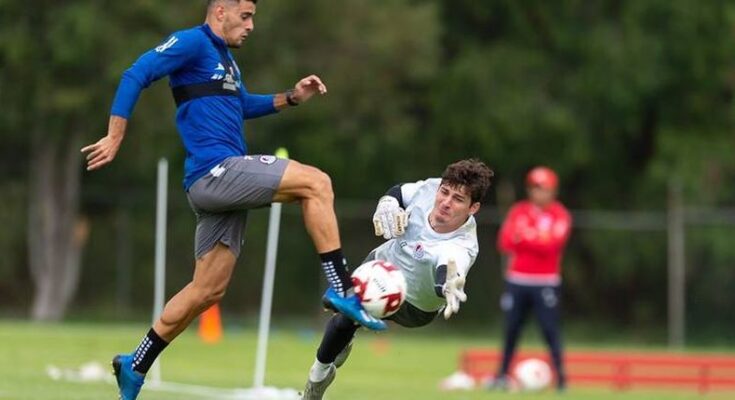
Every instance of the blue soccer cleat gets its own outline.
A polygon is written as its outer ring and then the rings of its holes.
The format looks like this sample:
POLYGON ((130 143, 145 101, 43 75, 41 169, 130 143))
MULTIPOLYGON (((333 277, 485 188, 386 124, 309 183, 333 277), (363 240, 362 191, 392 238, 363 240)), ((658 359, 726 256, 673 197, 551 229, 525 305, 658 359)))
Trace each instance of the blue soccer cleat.
POLYGON ((386 323, 368 314, 363 308, 357 295, 352 295, 344 297, 338 294, 331 286, 324 294, 323 299, 325 306, 343 314, 363 326, 371 330, 378 331, 382 331, 387 329, 386 323))
POLYGON ((112 363, 119 390, 119 400, 135 400, 139 393, 144 382, 144 375, 133 370, 132 366, 133 358, 133 354, 128 354, 124 355, 118 355, 114 357, 112 363))

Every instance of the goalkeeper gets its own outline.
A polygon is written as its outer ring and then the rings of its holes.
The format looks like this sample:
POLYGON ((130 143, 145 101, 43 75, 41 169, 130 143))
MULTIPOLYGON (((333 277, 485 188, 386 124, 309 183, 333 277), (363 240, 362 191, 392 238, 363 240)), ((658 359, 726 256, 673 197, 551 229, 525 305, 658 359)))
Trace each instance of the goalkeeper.
MULTIPOLYGON (((375 234, 386 239, 384 243, 369 253, 365 262, 376 259, 385 260, 399 267, 405 276, 407 285, 406 300, 398 311, 386 319, 408 328, 420 327, 429 324, 442 309, 444 318, 448 319, 459 310, 460 303, 467 300, 464 288, 467 273, 477 257, 478 245, 474 215, 478 212, 494 173, 483 162, 473 159, 456 162, 448 166, 441 177, 392 187, 379 201, 373 219, 375 234)), ((358 326, 349 318, 337 312, 328 322, 305 388, 303 400, 321 400, 324 393, 336 376, 336 369, 344 363, 351 350, 351 343, 358 326)))

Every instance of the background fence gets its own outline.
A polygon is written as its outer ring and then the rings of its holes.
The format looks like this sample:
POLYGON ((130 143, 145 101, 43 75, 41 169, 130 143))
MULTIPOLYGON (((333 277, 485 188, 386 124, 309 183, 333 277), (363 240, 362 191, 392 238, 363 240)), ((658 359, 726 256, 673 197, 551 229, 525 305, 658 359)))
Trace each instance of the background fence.
MULTIPOLYGON (((730 240, 735 233, 735 210, 686 207, 673 190, 668 209, 647 211, 573 210, 574 228, 564 259, 564 312, 567 323, 584 325, 593 336, 595 330, 613 329, 633 339, 665 341, 674 346, 683 345, 686 333, 696 342, 704 340, 730 342, 735 322, 731 305, 735 303, 735 278, 732 272, 735 256, 730 240)), ((84 251, 80 288, 72 309, 72 315, 78 318, 129 319, 148 315, 152 301, 153 285, 155 198, 153 188, 141 188, 111 202, 108 197, 89 196, 90 210, 106 210, 102 213, 85 213, 90 235, 84 251)), ((274 304, 276 318, 320 318, 319 296, 325 285, 316 254, 302 224, 300 206, 284 205, 274 304)), ((477 216, 480 254, 471 272, 467 289, 470 299, 458 317, 459 322, 487 328, 500 320, 499 299, 502 288, 503 261, 495 248, 496 234, 504 212, 489 202, 477 216)), ((223 306, 225 313, 234 318, 251 318, 259 307, 268 210, 255 210, 250 213, 243 253, 223 306)), ((167 287, 169 295, 189 281, 192 271, 194 218, 179 187, 172 187, 169 197, 167 287)), ((337 198, 337 207, 344 247, 352 264, 356 265, 381 240, 373 236, 371 221, 375 200, 353 200, 337 198)), ((31 288, 29 277, 19 273, 15 280, 2 282, 3 313, 21 316, 28 310, 31 288)))

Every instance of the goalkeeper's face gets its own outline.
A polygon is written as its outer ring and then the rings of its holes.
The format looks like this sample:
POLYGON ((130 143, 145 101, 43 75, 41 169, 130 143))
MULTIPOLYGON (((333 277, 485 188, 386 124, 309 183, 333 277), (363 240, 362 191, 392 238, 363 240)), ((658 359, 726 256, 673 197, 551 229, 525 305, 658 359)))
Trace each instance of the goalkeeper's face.
POLYGON ((440 233, 445 233, 453 231, 459 228, 466 222, 469 217, 479 211, 480 203, 476 202, 473 203, 468 189, 464 185, 454 186, 447 184, 441 184, 436 195, 434 207, 430 215, 430 221, 433 228, 440 233))

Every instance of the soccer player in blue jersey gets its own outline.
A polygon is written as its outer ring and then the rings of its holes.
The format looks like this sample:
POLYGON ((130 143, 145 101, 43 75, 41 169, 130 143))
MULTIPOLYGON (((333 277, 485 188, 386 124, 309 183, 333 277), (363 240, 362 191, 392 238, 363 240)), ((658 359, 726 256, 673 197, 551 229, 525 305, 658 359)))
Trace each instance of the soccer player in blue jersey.
POLYGON ((155 48, 145 53, 123 74, 112 106, 107 135, 81 150, 87 154, 87 170, 96 170, 110 163, 117 153, 126 131, 127 122, 142 90, 158 79, 168 75, 177 107, 176 124, 186 151, 184 187, 197 220, 195 243, 195 268, 192 281, 168 301, 161 315, 133 353, 115 356, 113 363, 121 400, 133 400, 137 398, 146 373, 160 352, 203 311, 220 300, 224 294, 240 251, 242 233, 248 209, 266 206, 273 202, 297 202, 301 204, 306 228, 314 243, 330 286, 325 297, 330 306, 372 330, 385 330, 385 323, 366 314, 352 290, 346 261, 342 253, 337 222, 333 207, 333 192, 329 176, 315 167, 267 155, 249 155, 243 135, 244 120, 268 115, 307 101, 316 94, 325 94, 327 89, 318 76, 312 75, 297 82, 292 90, 272 95, 249 94, 229 49, 239 48, 253 30, 257 0, 208 0, 205 24, 174 33, 155 48))

